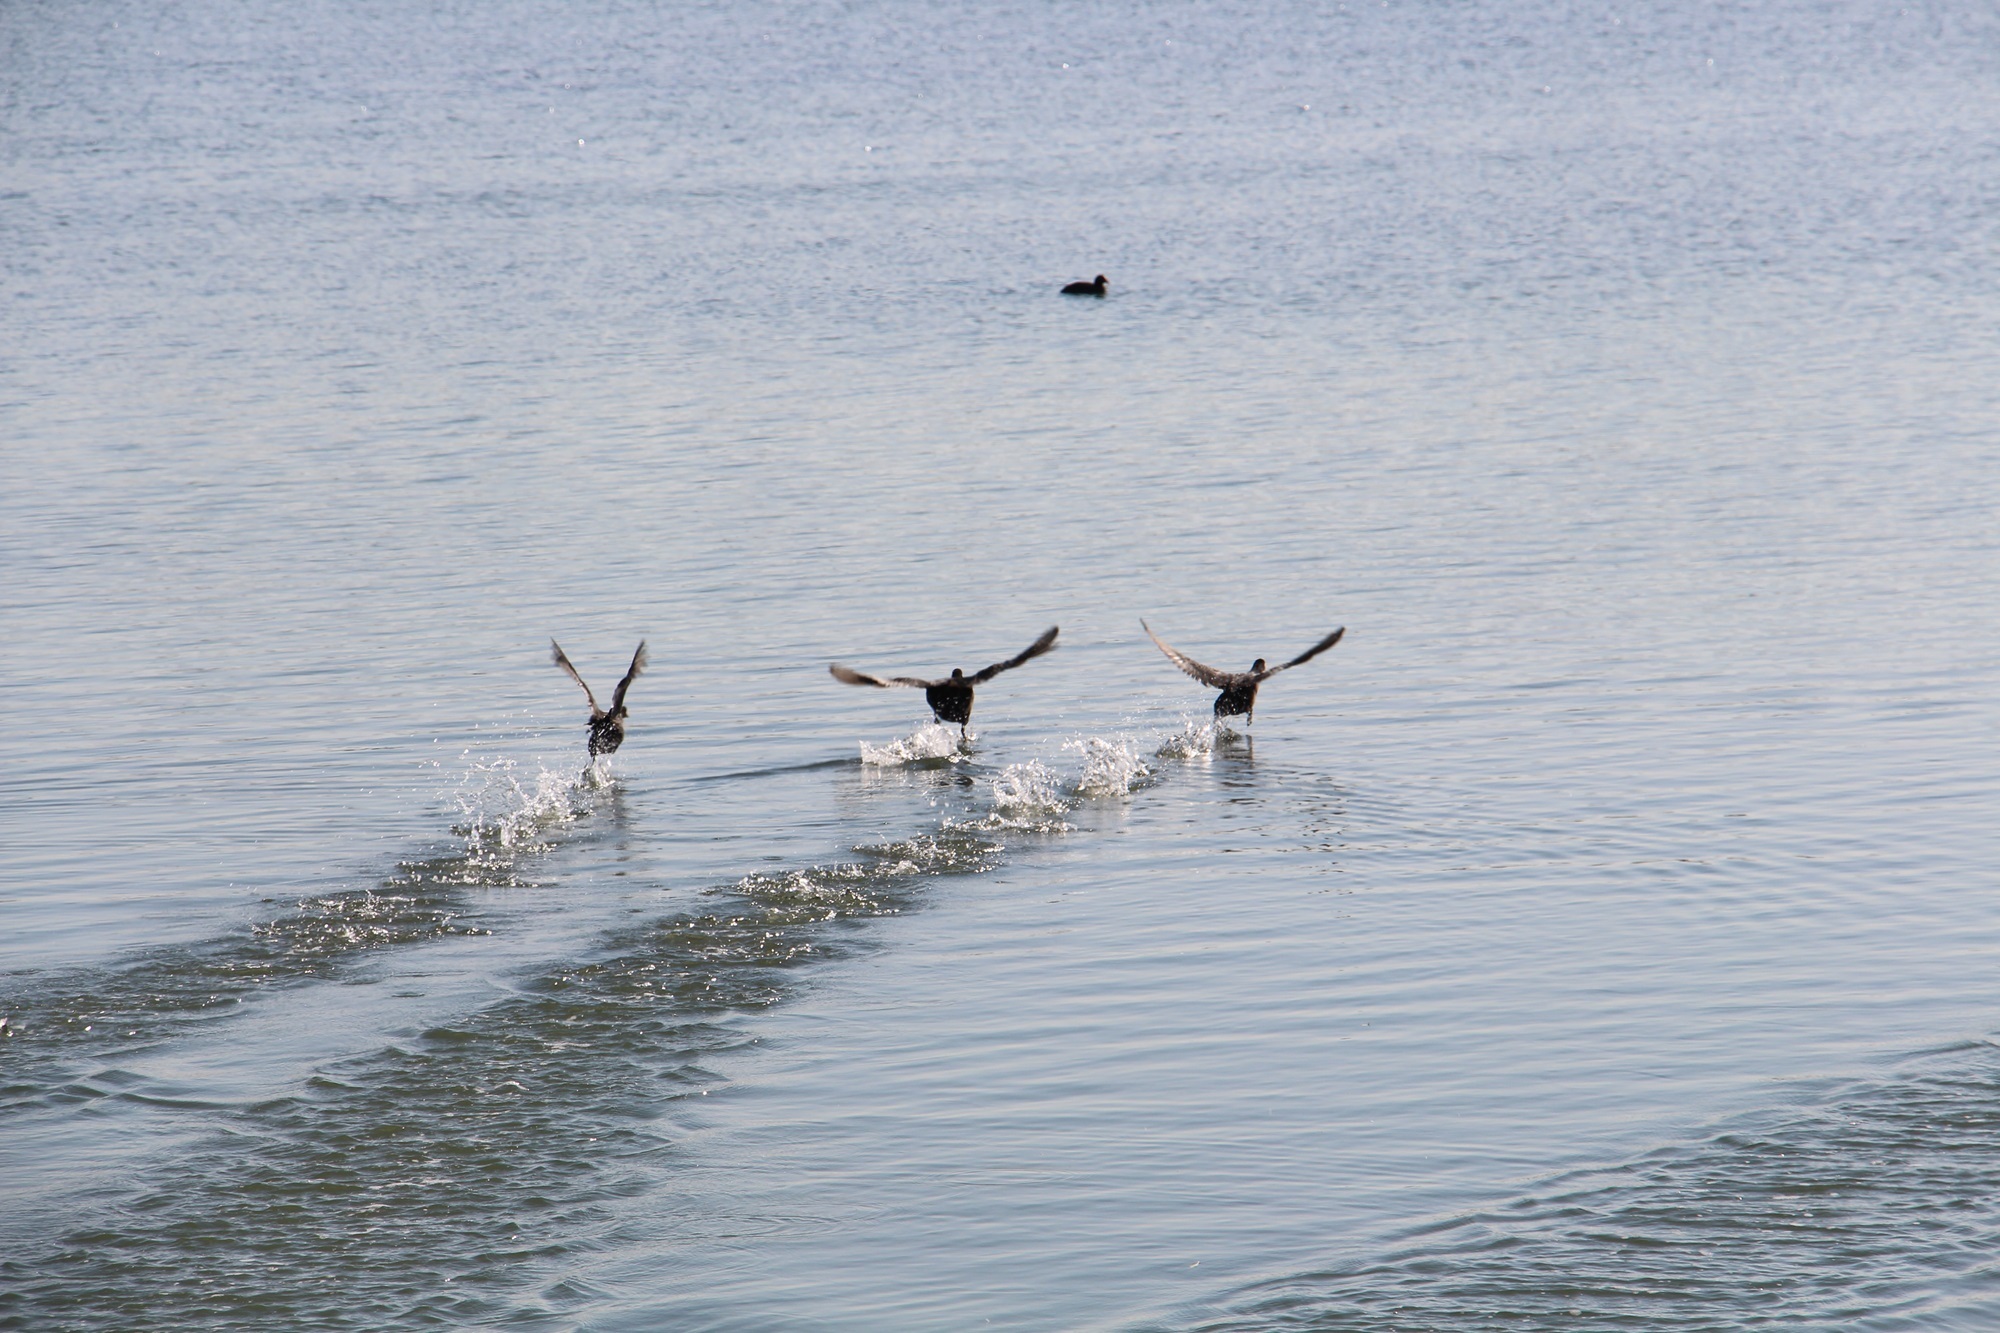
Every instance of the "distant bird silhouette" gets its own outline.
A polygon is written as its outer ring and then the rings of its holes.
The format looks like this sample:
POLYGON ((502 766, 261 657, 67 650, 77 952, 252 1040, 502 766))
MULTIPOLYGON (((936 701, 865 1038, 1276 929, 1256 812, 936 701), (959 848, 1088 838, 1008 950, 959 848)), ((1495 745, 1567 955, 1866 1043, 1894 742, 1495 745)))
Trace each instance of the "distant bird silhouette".
POLYGON ((993 664, 969 677, 955 667, 948 678, 936 681, 905 677, 880 678, 857 672, 839 664, 831 664, 828 671, 838 680, 851 685, 878 687, 903 686, 923 689, 928 703, 939 722, 959 724, 964 738, 974 699, 974 685, 985 683, 1004 671, 1018 666, 1049 651, 1054 647, 1059 627, 1053 625, 1028 648, 1012 658, 993 664))
POLYGON ((615 688, 609 712, 599 707, 593 693, 558 644, 552 639, 553 661, 583 689, 591 707, 588 751, 593 760, 598 756, 616 752, 624 740, 624 724, 628 714, 624 701, 629 687, 645 668, 648 661, 646 644, 642 641, 635 652, 627 672, 615 688))
POLYGON ((1216 719, 1239 714, 1246 715, 1246 722, 1252 721, 1258 687, 1264 681, 1282 671, 1303 664, 1336 644, 1344 633, 1344 627, 1338 628, 1301 655, 1281 665, 1267 668, 1265 659, 1258 657, 1247 672, 1228 672, 1199 663, 1160 640, 1142 620, 1142 626, 1157 647, 1181 670, 1203 684, 1222 691, 1213 706, 1216 719))
POLYGON ((1062 288, 1062 294, 1076 296, 1093 296, 1103 298, 1107 293, 1107 278, 1099 273, 1092 282, 1075 281, 1068 284, 1062 288))

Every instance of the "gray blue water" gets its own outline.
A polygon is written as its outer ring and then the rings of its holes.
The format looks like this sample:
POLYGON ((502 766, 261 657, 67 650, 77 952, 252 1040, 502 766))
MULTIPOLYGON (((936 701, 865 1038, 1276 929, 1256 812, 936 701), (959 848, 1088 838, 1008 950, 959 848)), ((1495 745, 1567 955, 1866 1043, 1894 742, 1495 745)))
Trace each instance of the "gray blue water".
POLYGON ((1989 1330, 2000 1326, 2000 336, 2000 17, 1976 6, 1793 0, 1741 4, 768 5, 0 2, 0 1328, 1146 1330, 1989 1330), (825 667, 926 676, 1006 658, 1058 622, 1059 648, 982 686, 964 747, 909 692, 846 688, 825 667), (1342 624, 1340 645, 1265 685, 1253 722, 1217 729, 1204 691, 1148 643, 1138 621, 1216 666, 1289 658, 1342 624), (586 781, 582 694, 547 661, 554 636, 602 697, 646 639, 625 746, 586 781), (1102 271, 1105 300, 1055 294, 1102 271))

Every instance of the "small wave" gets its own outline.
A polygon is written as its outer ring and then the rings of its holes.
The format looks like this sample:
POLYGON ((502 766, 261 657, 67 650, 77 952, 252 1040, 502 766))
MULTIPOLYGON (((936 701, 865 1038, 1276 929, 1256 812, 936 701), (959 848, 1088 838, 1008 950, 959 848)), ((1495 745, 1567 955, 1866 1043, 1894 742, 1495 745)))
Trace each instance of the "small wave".
MULTIPOLYGON (((405 864, 402 881, 387 881, 381 888, 300 899, 293 914, 250 926, 251 936, 282 952, 296 966, 312 959, 329 963, 355 951, 430 939, 444 934, 481 935, 491 933, 487 928, 458 924, 452 903, 425 884, 423 863, 405 864)), ((433 874, 432 882, 446 882, 433 874)))
MULTIPOLYGON (((878 882, 866 866, 840 865, 794 870, 777 874, 752 874, 726 890, 757 902, 773 918, 796 924, 819 920, 833 920, 846 916, 888 914, 896 909, 885 907, 880 896, 872 891, 878 882)), ((801 944, 799 951, 811 951, 811 944, 801 944)))
POLYGON ((1412 1329, 1995 1328, 1991 1257, 2000 1238, 1999 1068, 1990 1057, 1922 1056, 1888 1079, 1854 1080, 1797 1102, 1758 1109, 1619 1162, 1553 1176, 1503 1203, 1416 1223, 1389 1250, 1251 1284, 1164 1326, 1214 1333, 1412 1329))
POLYGON ((891 766, 939 760, 956 760, 965 753, 965 741, 948 727, 933 721, 925 724, 908 736, 878 747, 866 741, 860 742, 861 762, 866 765, 891 766))

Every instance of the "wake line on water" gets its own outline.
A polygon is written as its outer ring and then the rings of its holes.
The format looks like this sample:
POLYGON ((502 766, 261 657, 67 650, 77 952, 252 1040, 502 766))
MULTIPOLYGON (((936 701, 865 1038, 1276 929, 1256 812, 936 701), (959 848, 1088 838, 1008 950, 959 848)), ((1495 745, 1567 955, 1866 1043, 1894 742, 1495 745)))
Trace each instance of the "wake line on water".
MULTIPOLYGON (((602 766, 562 771, 467 753, 443 794, 455 842, 436 854, 400 863, 394 873, 365 888, 302 895, 289 912, 207 940, 149 948, 105 966, 16 975, 0 998, 0 1046, 19 1075, 39 1065, 41 1077, 11 1077, 0 1095, 0 1112, 46 1103, 55 1086, 69 1085, 72 1066, 159 1044, 188 1029, 222 1020, 261 993, 326 979, 374 952, 450 937, 489 934, 473 890, 533 887, 530 866, 594 813, 616 783, 602 766)), ((986 780, 990 798, 983 810, 945 818, 919 853, 899 855, 893 862, 897 875, 945 874, 992 865, 999 849, 979 839, 997 832, 1060 833, 1071 827, 1062 817, 1079 801, 1129 793, 1153 778, 1136 742, 1092 737, 1067 742, 1064 751, 1081 757, 1081 770, 1065 774, 1036 759, 1009 766, 986 780)), ((878 767, 970 759, 954 730, 930 723, 903 739, 863 750, 878 767)), ((778 896, 821 881, 830 892, 855 882, 851 866, 790 871, 764 887, 778 896)), ((856 848, 872 877, 885 873, 878 849, 856 848)), ((753 875, 741 884, 753 896, 764 881, 753 875)))
MULTIPOLYGON (((121 1328, 134 1310, 179 1326, 254 1320, 357 1330, 417 1319, 454 1323, 549 1319, 566 1306, 543 1281, 617 1225, 620 1202, 662 1183, 655 1161, 678 1150, 668 1108, 728 1081, 711 1062, 757 1041, 745 1019, 796 994, 802 967, 882 946, 866 921, 920 907, 925 885, 996 869, 1013 840, 1065 833, 1079 804, 1141 790, 1169 751, 1122 737, 1071 740, 1048 763, 1034 758, 943 789, 953 805, 925 832, 853 847, 850 860, 753 874, 697 891, 673 912, 603 933, 585 955, 544 963, 499 1000, 395 1043, 320 1065, 312 1078, 256 1101, 200 1111, 212 1133, 125 1178, 125 1198, 95 1204, 46 1247, 0 1258, 0 1319, 59 1315, 68 1328, 121 1328), (412 1285, 411 1262, 435 1279, 412 1285)), ((558 844, 597 807, 588 782, 479 761, 458 774, 456 847, 362 895, 330 897, 279 922, 204 946, 228 978, 198 986, 207 1003, 332 974, 345 951, 373 946, 353 929, 387 929, 374 946, 433 939, 473 904, 468 889, 518 884, 531 857, 558 844), (325 947, 314 966, 301 966, 297 948, 312 939, 325 947), (341 930, 315 933, 326 912, 343 919, 341 930)), ((159 1003, 190 954, 165 952, 128 971, 127 1003, 159 1003)), ((93 1094, 152 1108, 146 1084, 109 1069, 101 1078, 69 1080, 65 1103, 93 1094)), ((53 1077, 9 1078, 11 1103, 52 1102, 53 1077)), ((58 1035, 46 1053, 71 1055, 46 1004, 21 1037, 26 1046, 38 1026, 58 1035)), ((74 1016, 103 1011, 103 970, 74 1016)), ((171 1035, 169 1012, 150 1035, 171 1035)), ((39 1073, 61 1076, 53 1057, 39 1073)))
POLYGON ((54 1087, 74 1088, 77 1100, 92 1100, 91 1085, 68 1079, 68 1068, 153 1046, 185 1031, 221 1020, 262 993, 330 978, 365 955, 442 938, 491 934, 476 918, 478 904, 468 890, 522 887, 524 866, 595 809, 602 776, 563 777, 543 769, 529 774, 512 761, 468 758, 445 802, 456 813, 452 843, 435 854, 400 863, 392 874, 364 888, 307 894, 293 901, 292 911, 213 938, 146 949, 104 965, 13 975, 0 999, 0 1050, 12 1067, 0 1096, 0 1113, 48 1103, 54 1087))
MULTIPOLYGON (((985 802, 942 817, 935 830, 898 842, 853 848, 865 861, 748 876, 727 889, 766 901, 822 901, 835 904, 858 884, 874 884, 886 878, 977 873, 996 867, 1005 849, 991 836, 1006 833, 1055 834, 1073 830, 1064 817, 1082 801, 1130 794, 1151 782, 1155 774, 1134 741, 1090 737, 1063 743, 1063 751, 1081 756, 1081 770, 1068 775, 1037 759, 1010 764, 984 779, 985 802)), ((941 757, 956 763, 971 758, 955 731, 928 723, 910 736, 878 747, 862 742, 864 763, 878 767, 924 766, 941 757)))
MULTIPOLYGON (((1077 801, 1130 786, 1147 767, 1131 744, 1088 739, 1072 746, 1082 771, 1066 774, 1034 761, 1008 766, 923 833, 853 846, 851 860, 753 874, 702 890, 674 912, 604 934, 588 955, 545 964, 502 999, 406 1039, 321 1066, 311 1080, 250 1103, 205 1112, 214 1131, 131 1179, 127 1197, 92 1209, 43 1252, 0 1258, 0 1271, 12 1293, 0 1317, 60 1315, 69 1328, 116 1328, 138 1307, 158 1322, 187 1326, 245 1319, 319 1327, 372 1328, 418 1319, 452 1323, 534 1320, 554 1313, 537 1288, 576 1254, 594 1251, 623 1201, 662 1182, 654 1161, 678 1150, 667 1108, 727 1081, 711 1062, 755 1043, 745 1018, 794 996, 802 967, 881 947, 865 922, 918 907, 925 885, 998 867, 1011 836, 1054 831, 1077 801), (410 1283, 413 1259, 435 1280, 410 1283)), ((464 776, 458 862, 484 876, 561 837, 590 807, 569 783, 490 764, 464 776)), ((143 1104, 146 1090, 107 1076, 105 1093, 143 1104)))
MULTIPOLYGON (((528 867, 591 816, 616 783, 603 766, 561 771, 467 753, 443 795, 455 843, 433 855, 400 863, 393 873, 367 888, 302 895, 290 912, 211 939, 144 950, 109 965, 17 976, 0 999, 0 1045, 20 1071, 41 1064, 43 1078, 12 1078, 0 1095, 0 1112, 44 1102, 72 1064, 155 1045, 192 1026, 214 1023, 264 992, 330 978, 363 956, 443 938, 489 934, 472 890, 533 887, 528 867)), ((1156 762, 1203 758, 1232 733, 1188 722, 1150 749, 1137 739, 1091 736, 1065 741, 1055 765, 1036 758, 1007 766, 985 778, 985 807, 944 817, 923 854, 896 859, 898 874, 946 874, 993 865, 1000 849, 979 839, 998 833, 1064 834, 1073 828, 1065 818, 1079 802, 1128 796, 1157 780, 1156 762)), ((928 722, 906 737, 861 748, 863 766, 884 769, 971 763, 973 754, 954 729, 928 722)), ((830 891, 853 883, 851 868, 835 866, 784 872, 792 888, 822 880, 830 891)), ((856 848, 872 874, 884 873, 876 849, 856 848)), ((741 883, 752 895, 764 880, 752 875, 741 883)))

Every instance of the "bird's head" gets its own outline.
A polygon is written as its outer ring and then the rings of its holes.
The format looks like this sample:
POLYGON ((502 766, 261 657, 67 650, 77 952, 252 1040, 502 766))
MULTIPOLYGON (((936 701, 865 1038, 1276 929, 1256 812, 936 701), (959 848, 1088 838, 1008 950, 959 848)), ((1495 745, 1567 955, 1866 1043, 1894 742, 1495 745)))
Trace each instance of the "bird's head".
POLYGON ((951 675, 951 680, 958 683, 964 679, 962 668, 953 668, 951 675))
POLYGON ((1254 661, 1250 669, 1254 673, 1263 671, 1266 666, 1266 660, 1260 657, 1254 661))

